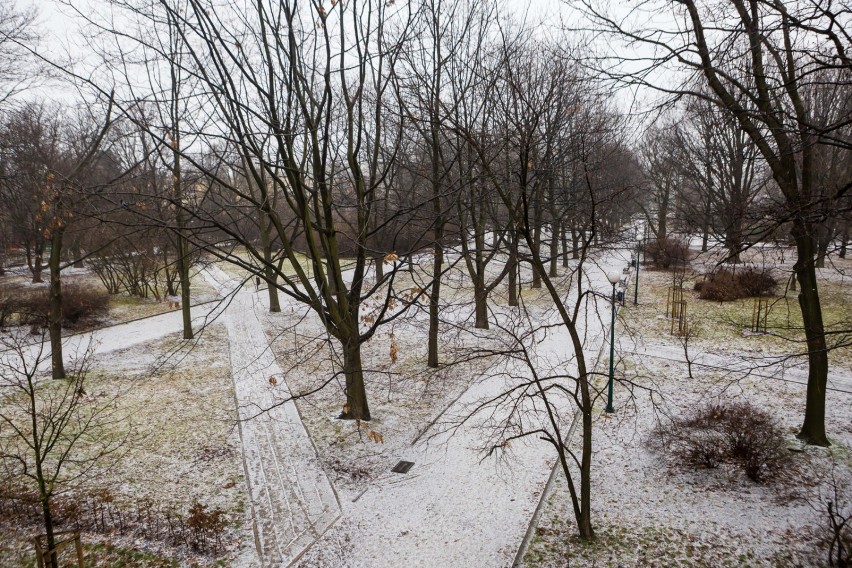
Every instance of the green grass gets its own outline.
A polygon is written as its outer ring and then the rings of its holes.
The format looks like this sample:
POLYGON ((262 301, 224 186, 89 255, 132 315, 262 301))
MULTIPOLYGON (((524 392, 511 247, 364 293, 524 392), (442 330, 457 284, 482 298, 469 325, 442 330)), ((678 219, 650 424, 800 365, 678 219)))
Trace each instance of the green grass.
MULTIPOLYGON (((83 560, 85 568, 98 568, 108 566, 112 568, 169 568, 181 566, 182 560, 157 553, 142 551, 138 549, 119 546, 108 543, 97 543, 87 542, 85 533, 82 538, 83 560)), ((0 544, 0 565, 7 566, 19 566, 23 568, 33 568, 37 567, 35 551, 32 546, 24 548, 13 548, 0 544)), ((60 566, 77 566, 73 544, 62 550, 60 557, 60 566)))
MULTIPOLYGON (((692 288, 697 278, 691 277, 684 282, 684 299, 687 303, 686 317, 695 334, 692 345, 703 350, 717 350, 719 346, 737 340, 737 345, 764 352, 768 355, 785 355, 805 352, 803 325, 796 292, 781 293, 769 298, 770 309, 767 321, 768 334, 747 334, 752 325, 755 298, 748 298, 727 302, 703 301, 692 288)), ((640 333, 645 338, 664 338, 669 341, 678 341, 671 334, 671 320, 658 317, 666 315, 667 293, 671 285, 671 274, 659 271, 644 271, 641 276, 639 307, 628 303, 620 315, 630 329, 640 333)), ((847 328, 852 320, 852 304, 848 298, 848 284, 822 278, 819 283, 823 316, 826 330, 847 328)), ((852 365, 852 349, 846 347, 831 352, 832 364, 852 365)))

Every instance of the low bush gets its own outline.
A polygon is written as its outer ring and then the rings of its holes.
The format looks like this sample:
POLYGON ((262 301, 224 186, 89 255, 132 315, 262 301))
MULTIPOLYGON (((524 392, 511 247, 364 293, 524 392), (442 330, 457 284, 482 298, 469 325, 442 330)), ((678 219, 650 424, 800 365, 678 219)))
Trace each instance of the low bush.
POLYGON ((677 239, 667 237, 662 239, 655 239, 648 242, 644 249, 645 254, 647 259, 649 257, 653 266, 660 269, 667 269, 684 265, 689 259, 689 248, 687 243, 677 239))
POLYGON ((17 310, 17 299, 20 295, 17 288, 9 286, 0 287, 0 329, 4 328, 12 319, 17 310))
POLYGON ((650 443, 653 449, 669 454, 678 465, 695 468, 715 468, 725 464, 738 468, 751 480, 759 483, 771 480, 780 471, 787 456, 782 431, 769 414, 746 403, 728 403, 724 404, 707 404, 684 416, 673 418, 669 423, 661 424, 654 430, 650 443))
MULTIPOLYGON (((63 327, 72 328, 96 323, 107 315, 109 306, 109 295, 94 287, 74 284, 63 284, 62 293, 63 327)), ((13 312, 18 313, 18 320, 21 325, 46 326, 49 318, 50 308, 49 289, 45 287, 33 289, 16 288, 13 312)))
POLYGON ((105 318, 108 313, 110 299, 108 294, 92 286, 71 285, 63 287, 63 322, 65 326, 72 327, 95 323, 105 318))
MULTIPOLYGON (((62 530, 81 530, 104 535, 129 535, 155 543, 160 543, 178 548, 186 547, 203 554, 212 555, 221 553, 230 534, 233 523, 222 509, 210 509, 204 504, 195 501, 184 514, 165 504, 142 498, 138 499, 122 498, 105 489, 101 490, 60 494, 51 499, 51 507, 56 528, 62 530)), ((9 524, 38 527, 42 521, 42 511, 37 494, 27 487, 10 480, 1 480, 0 485, 0 521, 9 524)))
POLYGON ((699 293, 699 298, 714 301, 730 301, 742 298, 766 295, 773 293, 779 282, 767 271, 750 268, 744 268, 736 271, 724 268, 712 274, 703 281, 697 282, 693 289, 699 293))

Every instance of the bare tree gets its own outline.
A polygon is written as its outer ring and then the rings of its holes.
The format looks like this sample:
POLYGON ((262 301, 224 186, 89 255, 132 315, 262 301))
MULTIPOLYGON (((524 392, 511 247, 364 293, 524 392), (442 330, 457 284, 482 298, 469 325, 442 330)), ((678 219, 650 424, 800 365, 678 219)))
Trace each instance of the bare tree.
POLYGON ((0 464, 7 482, 4 487, 13 493, 3 498, 35 500, 41 507, 48 552, 52 566, 57 566, 55 527, 52 500, 56 495, 74 488, 99 467, 106 466, 110 456, 122 447, 125 440, 113 432, 117 419, 113 402, 89 397, 85 389, 89 352, 82 354, 62 381, 45 380, 42 375, 45 361, 44 340, 31 347, 9 337, 0 340, 0 452, 0 464))
POLYGON ((34 5, 23 11, 17 9, 15 0, 0 0, 0 110, 16 95, 30 86, 36 74, 31 55, 31 50, 38 38, 35 28, 35 22, 37 14, 34 5))
MULTIPOLYGON (((249 9, 236 2, 221 4, 213 12, 202 2, 164 0, 146 6, 114 1, 112 5, 134 24, 122 41, 135 41, 193 78, 196 85, 181 92, 200 111, 181 118, 181 136, 193 140, 175 147, 163 133, 149 127, 145 133, 164 147, 173 147, 183 162, 201 175, 186 199, 171 199, 199 229, 188 235, 194 246, 247 269, 257 271, 269 284, 315 312, 342 352, 346 400, 343 418, 370 419, 360 348, 391 315, 387 302, 372 324, 361 329, 360 305, 394 277, 396 271, 375 284, 365 285, 371 255, 368 249, 375 198, 396 153, 398 133, 389 133, 381 125, 395 99, 388 90, 392 69, 409 26, 409 9, 381 2, 321 4, 261 3, 249 9), (160 47, 147 42, 144 30, 152 25, 172 27, 184 51, 179 61, 160 47), (282 247, 270 257, 257 242, 257 223, 251 219, 263 215, 272 240, 282 247), (225 240, 242 245, 248 258, 220 245, 225 240), (235 162, 244 175, 233 175, 235 162), (236 161, 221 159, 227 155, 239 157, 236 161)), ((130 112, 135 100, 122 96, 118 105, 125 117, 146 129, 130 112)), ((101 21, 100 30, 122 36, 125 32, 101 21)))
POLYGON ((803 319, 809 366, 809 374, 804 421, 798 436, 807 443, 825 446, 829 443, 825 433, 825 389, 829 366, 827 345, 816 272, 818 230, 825 202, 837 202, 852 184, 852 180, 841 181, 829 195, 821 193, 816 183, 816 152, 820 144, 836 144, 834 135, 846 120, 825 125, 814 120, 814 108, 804 93, 820 69, 833 66, 849 69, 848 49, 851 39, 831 9, 819 3, 813 7, 780 1, 735 0, 730 4, 689 0, 667 5, 651 0, 633 9, 670 15, 683 26, 652 21, 637 25, 634 18, 614 18, 595 5, 581 0, 576 3, 593 21, 593 25, 608 41, 639 45, 642 64, 608 57, 601 71, 620 82, 647 87, 676 96, 687 96, 707 100, 732 117, 756 146, 781 194, 782 218, 790 225, 798 256, 793 270, 800 285, 799 302, 803 319), (684 83, 665 82, 659 70, 671 67, 686 71, 684 83), (707 90, 695 88, 697 77, 707 90))

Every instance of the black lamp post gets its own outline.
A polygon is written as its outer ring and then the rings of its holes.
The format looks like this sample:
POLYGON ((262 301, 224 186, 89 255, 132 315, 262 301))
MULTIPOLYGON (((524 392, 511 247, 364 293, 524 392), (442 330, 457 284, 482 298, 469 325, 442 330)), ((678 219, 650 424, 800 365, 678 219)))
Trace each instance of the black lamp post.
POLYGON ((634 305, 638 305, 638 285, 639 281, 640 261, 640 255, 639 250, 641 247, 641 241, 639 241, 639 246, 637 249, 635 260, 635 270, 636 268, 634 279, 635 277, 634 290, 634 305))
POLYGON ((608 272, 607 277, 612 286, 611 319, 610 354, 609 365, 609 372, 608 391, 607 404, 605 412, 610 413, 614 413, 613 400, 614 368, 614 343, 615 327, 616 305, 616 286, 620 280, 620 274, 617 272, 608 272))

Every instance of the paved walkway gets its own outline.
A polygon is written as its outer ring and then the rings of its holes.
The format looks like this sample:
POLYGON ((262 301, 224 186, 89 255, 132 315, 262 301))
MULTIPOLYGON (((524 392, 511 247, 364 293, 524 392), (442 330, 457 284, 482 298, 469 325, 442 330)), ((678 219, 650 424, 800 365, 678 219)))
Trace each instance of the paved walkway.
MULTIPOLYGON (((416 463, 407 474, 389 474, 373 481, 365 492, 354 499, 344 501, 342 518, 309 551, 298 565, 305 568, 324 567, 498 567, 511 566, 550 476, 556 457, 552 445, 533 436, 512 442, 504 461, 484 457, 482 450, 485 436, 493 436, 514 403, 528 406, 517 418, 529 432, 540 419, 546 421, 541 410, 528 400, 512 397, 503 404, 493 402, 498 395, 517 385, 519 380, 497 376, 478 381, 462 395, 418 442, 394 458, 416 463), (454 432, 446 426, 457 423, 483 401, 491 401, 487 408, 454 432)), ((609 303, 606 296, 599 299, 599 318, 594 309, 587 311, 585 355, 589 364, 593 363, 605 339, 609 324, 609 303)), ((570 355, 568 336, 564 329, 554 329, 537 347, 538 356, 553 362, 564 362, 570 355)), ((593 268, 589 275, 596 290, 607 293, 609 285, 601 269, 593 268)), ((563 427, 567 429, 576 407, 567 401, 561 406, 563 427)), ((608 263, 615 268, 624 266, 626 257, 616 252, 608 263)), ((516 368, 514 372, 524 376, 528 371, 516 368)), ((507 427, 508 436, 519 422, 507 427)))
MULTIPOLYGON (((373 482, 365 492, 341 505, 292 401, 274 406, 275 402, 287 397, 288 389, 259 321, 257 310, 265 311, 253 289, 237 290, 240 283, 213 265, 203 275, 224 296, 234 294, 218 317, 227 326, 232 373, 240 420, 240 430, 247 481, 252 504, 257 555, 254 559, 243 558, 244 563, 267 566, 288 566, 294 563, 304 566, 503 566, 511 564, 543 491, 554 462, 554 452, 548 444, 534 437, 512 443, 508 462, 483 460, 481 435, 492 430, 496 416, 485 413, 451 434, 435 427, 397 459, 415 462, 415 467, 406 475, 391 474, 373 482)), ((134 322, 104 330, 99 353, 133 345, 180 330, 180 313, 160 315, 155 321, 134 322)), ((491 377, 476 383, 449 408, 443 418, 449 422, 467 414, 472 406, 506 389, 505 378, 491 377)), ((590 318, 587 357, 596 353, 605 336, 600 321, 590 318)), ((539 350, 566 355, 565 338, 555 332, 539 350)), ((601 271, 594 286, 605 291, 609 288, 601 271)), ((623 266, 623 259, 613 263, 623 266)))
MULTIPOLYGON (((340 516, 340 507, 335 493, 317 458, 315 450, 293 402, 288 402, 274 406, 275 402, 288 397, 288 390, 257 316, 257 296, 253 292, 240 290, 235 293, 223 315, 229 338, 232 373, 239 412, 243 454, 255 522, 255 538, 262 566, 288 566, 340 516)), ((204 277, 224 295, 232 293, 240 282, 231 279, 218 267, 205 270, 204 277)))

